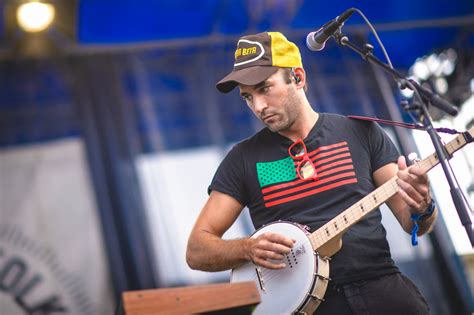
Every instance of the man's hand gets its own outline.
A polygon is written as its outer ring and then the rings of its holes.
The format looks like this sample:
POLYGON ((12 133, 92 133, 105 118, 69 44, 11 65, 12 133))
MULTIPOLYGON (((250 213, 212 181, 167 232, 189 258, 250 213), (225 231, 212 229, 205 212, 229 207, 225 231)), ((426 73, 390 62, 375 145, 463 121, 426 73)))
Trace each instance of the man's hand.
POLYGON ((283 269, 286 265, 282 260, 284 259, 286 254, 290 252, 291 249, 296 241, 280 234, 269 232, 267 232, 255 238, 249 238, 248 256, 249 255, 248 259, 258 266, 264 267, 270 269, 283 269))
POLYGON ((397 177, 398 175, 397 183, 400 188, 398 192, 404 201, 409 206, 409 211, 413 214, 420 214, 425 212, 430 204, 431 200, 429 185, 429 180, 427 174, 419 167, 416 164, 408 168, 404 157, 400 156, 398 160, 398 168, 397 177))
MULTIPOLYGON (((419 166, 415 164, 408 169, 404 156, 399 156, 397 164, 391 162, 380 168, 373 173, 374 178, 377 188, 395 176, 398 187, 398 193, 390 198, 387 203, 400 224, 407 233, 411 234, 414 222, 410 219, 412 214, 421 214, 426 212, 431 202, 428 177, 419 166)), ((419 226, 418 235, 421 235, 431 230, 437 217, 437 210, 435 209, 434 214, 418 222, 419 226)))

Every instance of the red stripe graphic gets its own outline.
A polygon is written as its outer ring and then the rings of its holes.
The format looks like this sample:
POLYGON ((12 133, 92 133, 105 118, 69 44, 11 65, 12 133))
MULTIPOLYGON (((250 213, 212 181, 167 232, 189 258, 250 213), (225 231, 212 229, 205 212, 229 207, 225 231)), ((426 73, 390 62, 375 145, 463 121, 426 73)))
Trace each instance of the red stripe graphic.
MULTIPOLYGON (((344 158, 350 157, 351 156, 350 153, 342 153, 344 154, 339 154, 334 156, 319 160, 313 161, 315 166, 318 166, 325 163, 339 159, 344 158)), ((352 160, 351 158, 351 162, 352 164, 352 160)))
POLYGON ((308 156, 313 157, 314 155, 314 159, 319 158, 326 156, 330 156, 335 154, 336 153, 344 152, 345 151, 349 151, 349 150, 347 146, 345 147, 333 150, 326 152, 322 152, 318 154, 317 155, 316 157, 314 153, 308 153, 308 156))
POLYGON ((347 165, 339 167, 334 168, 326 171, 320 172, 319 169, 317 169, 318 175, 320 178, 331 174, 339 172, 345 170, 353 170, 353 165, 351 164, 352 165, 347 165))
POLYGON ((352 160, 350 157, 349 159, 345 159, 337 161, 334 162, 329 164, 323 165, 319 167, 316 168, 317 172, 319 172, 329 168, 343 164, 348 164, 349 162, 352 167, 352 160))
POLYGON ((276 200, 271 202, 265 203, 265 207, 270 207, 276 205, 277 205, 298 199, 314 194, 341 186, 354 183, 358 183, 356 178, 351 178, 353 179, 349 179, 332 184, 321 187, 317 189, 306 192, 281 199, 276 200))
MULTIPOLYGON (((319 177, 314 181, 305 181, 298 179, 289 182, 271 185, 262 189, 263 198, 265 202, 265 206, 268 207, 285 203, 312 195, 341 186, 358 182, 354 170, 353 161, 346 141, 334 144, 321 147, 308 153, 316 168, 319 177)), ((295 167, 299 161, 295 161, 295 167)))
POLYGON ((282 191, 276 193, 265 195, 264 198, 265 201, 278 197, 290 194, 313 187, 319 186, 342 178, 351 177, 355 176, 355 172, 346 172, 337 175, 314 181, 310 181, 306 184, 282 191))
POLYGON ((338 147, 345 146, 347 146, 347 142, 344 141, 344 142, 337 143, 332 145, 323 146, 316 149, 310 152, 307 153, 310 155, 314 155, 321 151, 324 151, 338 147))

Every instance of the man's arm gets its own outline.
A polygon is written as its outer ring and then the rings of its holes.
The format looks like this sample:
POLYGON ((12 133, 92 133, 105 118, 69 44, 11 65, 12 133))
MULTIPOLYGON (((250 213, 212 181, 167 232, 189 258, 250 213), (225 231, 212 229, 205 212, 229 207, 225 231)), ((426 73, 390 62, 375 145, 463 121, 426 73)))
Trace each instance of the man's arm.
MULTIPOLYGON (((398 176, 397 183, 399 187, 399 192, 388 200, 387 204, 390 208, 402 227, 407 233, 411 234, 413 223, 410 218, 412 214, 421 214, 425 212, 430 204, 431 199, 428 176, 420 168, 415 165, 409 168, 407 166, 404 157, 399 157, 397 164, 393 163, 385 165, 377 170, 373 173, 374 179, 377 187, 381 185, 394 176, 398 176)), ((431 231, 437 216, 437 208, 432 215, 425 219, 418 221, 419 229, 417 234, 420 235, 431 231)))
POLYGON ((293 245, 294 241, 281 235, 274 233, 265 233, 256 238, 245 238, 233 240, 223 240, 222 236, 237 219, 243 208, 241 204, 231 196, 216 191, 212 191, 195 224, 189 238, 187 248, 186 259, 189 266, 193 269, 208 271, 220 271, 235 268, 246 262, 251 261, 260 266, 271 269, 279 269, 284 267, 283 262, 273 262, 269 260, 281 260, 285 257, 282 255, 288 253, 293 245))

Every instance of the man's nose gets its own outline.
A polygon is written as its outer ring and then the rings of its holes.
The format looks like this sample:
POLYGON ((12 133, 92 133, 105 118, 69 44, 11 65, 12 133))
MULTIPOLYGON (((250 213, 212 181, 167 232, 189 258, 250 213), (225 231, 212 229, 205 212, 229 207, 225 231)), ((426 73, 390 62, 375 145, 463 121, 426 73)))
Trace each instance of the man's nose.
POLYGON ((260 114, 268 107, 267 103, 265 99, 266 98, 260 97, 255 97, 254 100, 254 109, 255 113, 260 114))

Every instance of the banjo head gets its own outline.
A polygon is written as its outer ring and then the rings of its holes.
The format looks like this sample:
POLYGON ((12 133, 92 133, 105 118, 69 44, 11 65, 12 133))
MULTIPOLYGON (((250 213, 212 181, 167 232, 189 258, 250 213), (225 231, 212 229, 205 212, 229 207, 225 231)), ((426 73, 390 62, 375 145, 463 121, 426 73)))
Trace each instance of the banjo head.
POLYGON ((278 270, 272 270, 257 266, 250 262, 245 264, 238 268, 232 270, 231 277, 231 282, 255 281, 261 297, 261 303, 258 304, 253 314, 289 314, 296 311, 316 303, 314 310, 320 304, 318 295, 315 301, 315 291, 321 291, 321 288, 316 288, 316 284, 324 279, 325 285, 321 295, 323 295, 327 285, 327 278, 329 274, 329 269, 328 262, 320 258, 315 252, 308 237, 308 232, 296 224, 287 222, 276 222, 265 226, 255 232, 251 237, 254 238, 266 232, 270 232, 279 233, 296 240, 292 250, 284 259, 286 267, 278 270))

